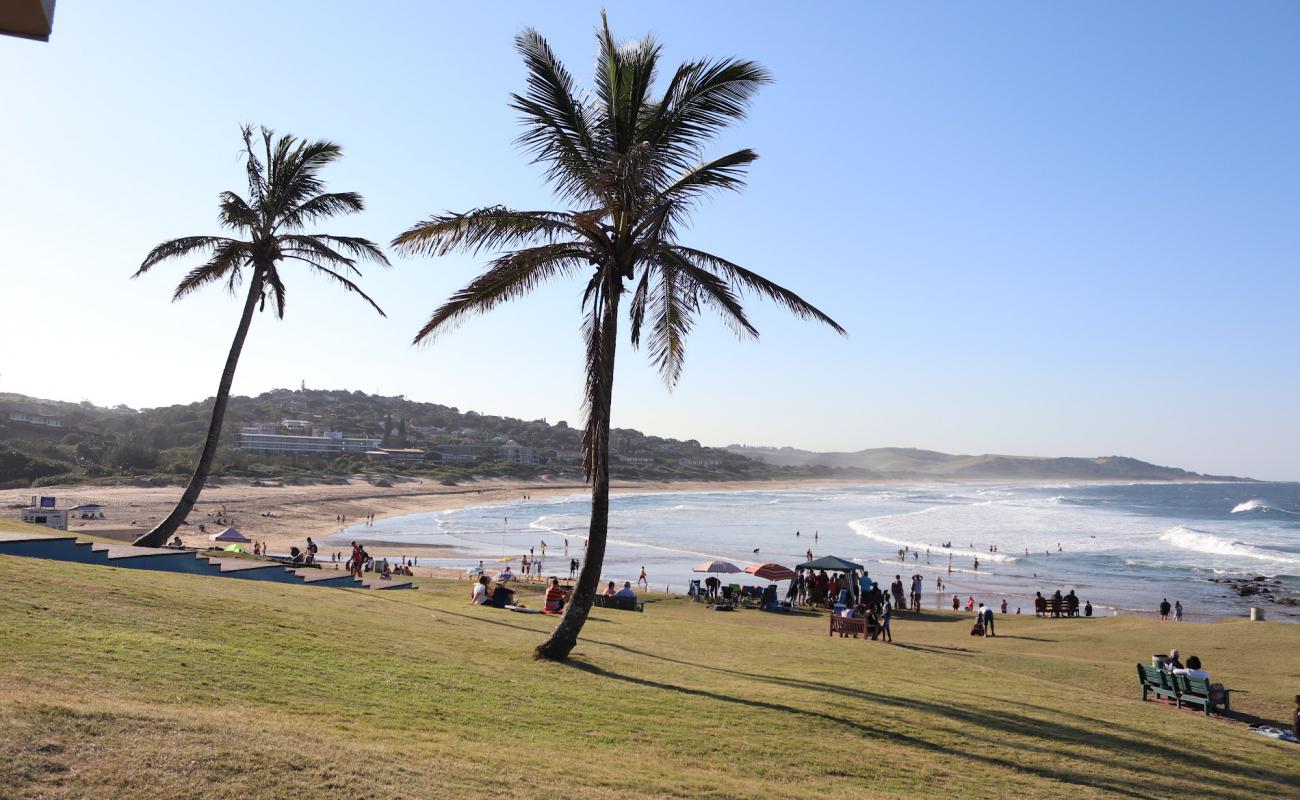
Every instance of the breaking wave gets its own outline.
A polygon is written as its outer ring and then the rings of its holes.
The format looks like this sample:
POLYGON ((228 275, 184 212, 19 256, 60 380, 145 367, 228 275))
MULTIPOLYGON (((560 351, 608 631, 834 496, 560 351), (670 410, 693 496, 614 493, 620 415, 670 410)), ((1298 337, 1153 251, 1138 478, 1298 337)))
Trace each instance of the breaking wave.
POLYGON ((1245 513, 1254 511, 1265 512, 1273 511, 1294 516, 1300 516, 1297 512, 1289 511, 1285 509, 1280 509, 1269 506, 1265 500, 1256 498, 1248 500, 1237 505, 1231 510, 1231 513, 1245 513))
POLYGON ((1247 558, 1284 564, 1300 565, 1300 556, 1262 548, 1183 526, 1177 526, 1162 534, 1158 539, 1181 549, 1208 554, 1247 558))

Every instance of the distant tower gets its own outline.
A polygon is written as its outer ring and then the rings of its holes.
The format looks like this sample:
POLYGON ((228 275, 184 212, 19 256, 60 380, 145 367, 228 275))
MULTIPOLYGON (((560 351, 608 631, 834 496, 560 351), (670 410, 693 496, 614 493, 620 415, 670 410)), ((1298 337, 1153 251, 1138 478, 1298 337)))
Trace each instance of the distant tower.
POLYGON ((300 387, 300 391, 305 391, 305 379, 302 379, 300 387))

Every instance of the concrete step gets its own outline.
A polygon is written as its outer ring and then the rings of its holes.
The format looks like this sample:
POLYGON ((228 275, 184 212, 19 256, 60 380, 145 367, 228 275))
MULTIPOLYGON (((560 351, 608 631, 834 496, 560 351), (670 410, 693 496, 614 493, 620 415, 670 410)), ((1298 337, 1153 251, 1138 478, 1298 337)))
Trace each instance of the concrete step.
POLYGON ((376 590, 407 589, 415 588, 410 582, 401 582, 394 580, 385 580, 378 578, 366 578, 361 581, 365 588, 376 590))

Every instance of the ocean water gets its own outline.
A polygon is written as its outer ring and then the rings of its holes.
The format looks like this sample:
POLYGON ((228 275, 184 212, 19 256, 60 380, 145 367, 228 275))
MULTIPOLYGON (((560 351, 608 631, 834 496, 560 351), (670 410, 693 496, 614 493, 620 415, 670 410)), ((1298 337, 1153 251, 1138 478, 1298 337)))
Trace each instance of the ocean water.
MULTIPOLYGON (((604 578, 634 581, 643 566, 654 589, 684 592, 698 563, 719 557, 741 566, 772 561, 793 567, 807 556, 838 555, 863 564, 876 579, 920 573, 925 579, 925 604, 950 606, 953 593, 998 605, 1005 596, 1010 608, 1032 613, 1033 591, 1073 590, 1103 613, 1152 613, 1162 598, 1182 600, 1189 618, 1243 616, 1250 604, 1266 606, 1270 618, 1300 621, 1300 608, 1240 598, 1217 579, 1265 577, 1281 581, 1281 594, 1300 594, 1300 484, 953 484, 945 483, 727 492, 617 494, 613 498, 604 578), (936 577, 946 584, 942 598, 937 595, 936 577)), ((566 498, 502 503, 380 520, 372 528, 353 527, 330 539, 334 543, 361 536, 455 548, 463 557, 436 560, 437 565, 462 568, 508 556, 543 553, 546 574, 568 574, 568 558, 583 558, 589 499, 576 495, 566 498)), ((748 575, 736 575, 733 583, 762 583, 748 575)))

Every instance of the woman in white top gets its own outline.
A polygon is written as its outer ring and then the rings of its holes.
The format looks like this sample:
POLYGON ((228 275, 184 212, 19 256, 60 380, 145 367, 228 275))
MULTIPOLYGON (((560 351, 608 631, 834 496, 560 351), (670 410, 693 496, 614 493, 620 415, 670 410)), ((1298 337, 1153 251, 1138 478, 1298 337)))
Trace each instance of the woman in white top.
POLYGON ((480 576, 473 586, 470 604, 485 604, 488 598, 487 589, 487 580, 486 576, 480 576))

